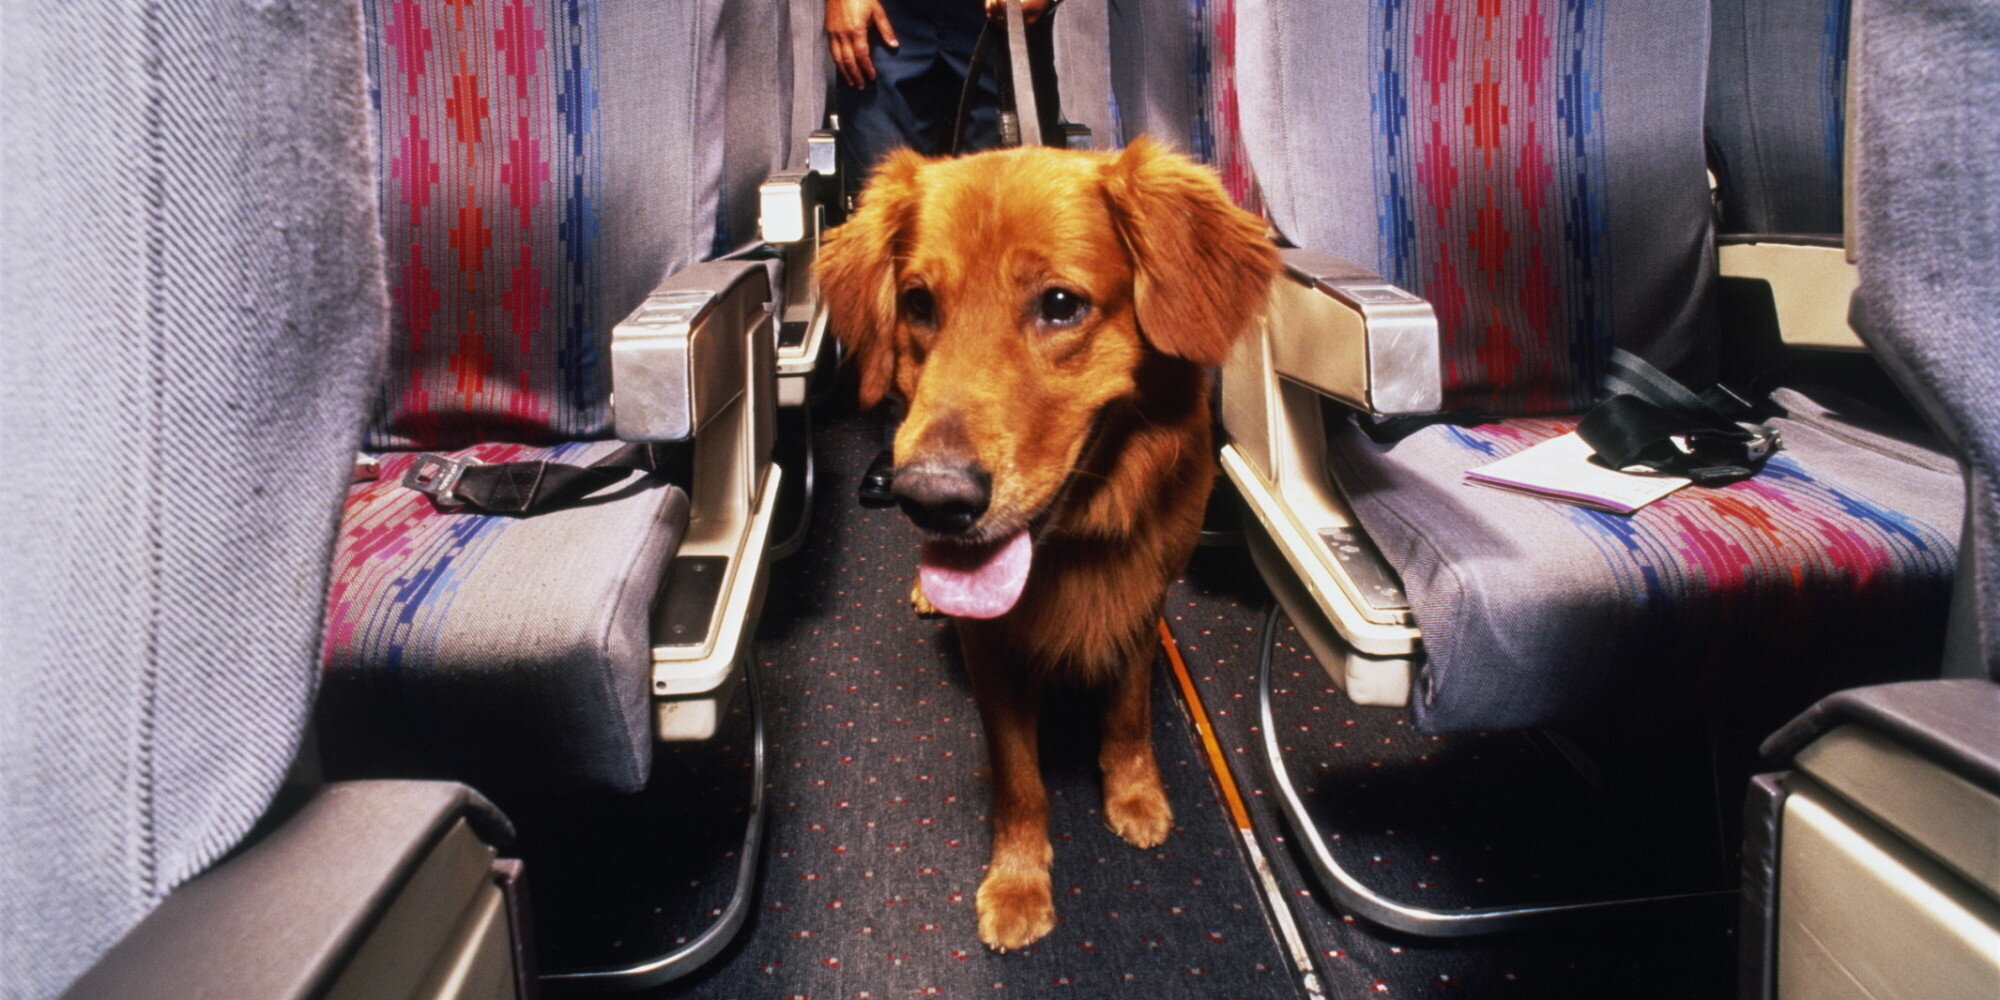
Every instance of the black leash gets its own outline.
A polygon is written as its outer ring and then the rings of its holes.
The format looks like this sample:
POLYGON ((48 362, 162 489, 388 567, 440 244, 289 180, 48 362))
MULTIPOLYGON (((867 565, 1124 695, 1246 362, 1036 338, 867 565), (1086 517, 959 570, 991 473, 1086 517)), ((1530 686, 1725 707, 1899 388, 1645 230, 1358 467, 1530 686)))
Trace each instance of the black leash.
MULTIPOLYGON (((1005 146, 1046 145, 1039 112, 1038 96, 1034 90, 1026 33, 1025 17, 1019 0, 1007 0, 1005 7, 1005 43, 1009 51, 1009 71, 998 78, 1001 115, 1001 144, 1005 146), (1010 115, 1015 124, 1013 130, 1006 127, 1010 115)), ((995 31, 995 22, 989 17, 985 21, 975 43, 957 105, 948 154, 956 156, 963 152, 964 130, 969 120, 973 95, 993 48, 1000 40, 995 31)))

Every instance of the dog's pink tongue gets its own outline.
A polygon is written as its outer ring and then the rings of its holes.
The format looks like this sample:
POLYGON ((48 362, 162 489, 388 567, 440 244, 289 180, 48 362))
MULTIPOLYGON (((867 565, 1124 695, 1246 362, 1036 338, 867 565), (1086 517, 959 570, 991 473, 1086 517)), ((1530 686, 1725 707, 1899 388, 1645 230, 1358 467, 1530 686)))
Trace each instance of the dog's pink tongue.
POLYGON ((990 545, 972 546, 929 540, 923 546, 918 571, 924 595, 937 610, 950 616, 985 619, 1004 615, 1015 605, 1024 589, 1032 557, 1032 544, 1025 529, 990 545))

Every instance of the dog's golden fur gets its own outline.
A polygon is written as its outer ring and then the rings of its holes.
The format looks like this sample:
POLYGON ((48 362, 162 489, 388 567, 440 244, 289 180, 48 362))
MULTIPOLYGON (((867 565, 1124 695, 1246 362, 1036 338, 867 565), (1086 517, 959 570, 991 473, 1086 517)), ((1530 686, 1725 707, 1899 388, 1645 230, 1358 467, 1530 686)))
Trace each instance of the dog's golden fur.
POLYGON ((1207 367, 1217 365, 1263 305, 1278 260, 1260 219, 1231 205, 1212 172, 1143 139, 1114 155, 1025 148, 939 161, 900 151, 881 162, 852 220, 829 234, 816 271, 837 333, 850 350, 865 407, 893 394, 908 405, 894 448, 899 467, 941 456, 973 461, 991 474, 990 505, 970 533, 989 541, 1026 527, 1034 540, 1033 566, 1018 604, 998 619, 957 621, 960 645, 985 727, 991 765, 993 836, 991 863, 978 895, 979 936, 995 949, 1025 946, 1053 929, 1046 800, 1037 767, 1036 728, 1040 693, 1053 685, 1108 688, 1100 755, 1107 823, 1140 848, 1162 843, 1172 822, 1150 746, 1149 689, 1155 632, 1166 588, 1193 551, 1213 475, 1207 367), (1055 287, 1073 292, 1088 304, 1079 322, 1051 325, 1038 306, 1055 287), (912 289, 928 296, 922 309, 910 305, 912 289))

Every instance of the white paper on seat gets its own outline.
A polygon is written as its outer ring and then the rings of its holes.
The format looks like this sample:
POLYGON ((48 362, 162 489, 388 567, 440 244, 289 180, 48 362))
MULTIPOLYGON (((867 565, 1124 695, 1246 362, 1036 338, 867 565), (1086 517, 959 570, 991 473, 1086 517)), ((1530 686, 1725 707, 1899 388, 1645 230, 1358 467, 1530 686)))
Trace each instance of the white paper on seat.
POLYGON ((1592 448, 1572 431, 1497 461, 1465 471, 1466 484, 1488 487, 1619 514, 1630 514, 1688 484, 1690 480, 1632 466, 1633 471, 1613 470, 1597 462, 1592 448))

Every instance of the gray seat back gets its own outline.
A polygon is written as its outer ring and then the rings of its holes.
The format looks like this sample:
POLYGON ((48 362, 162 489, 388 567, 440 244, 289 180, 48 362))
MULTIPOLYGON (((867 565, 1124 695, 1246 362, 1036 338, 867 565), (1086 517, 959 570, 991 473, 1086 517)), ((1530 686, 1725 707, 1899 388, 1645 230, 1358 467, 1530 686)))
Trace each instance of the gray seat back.
POLYGON ((1430 300, 1438 311, 1447 410, 1499 414, 1579 412, 1595 400, 1610 347, 1624 347, 1693 384, 1711 382, 1717 342, 1712 305, 1714 255, 1701 122, 1705 84, 1708 0, 1642 4, 1556 4, 1537 0, 1410 2, 1277 0, 1236 6, 1233 41, 1243 144, 1276 229, 1297 245, 1345 257, 1430 300))
POLYGON ((64 4, 8 4, 1 15, 0 188, 0 453, 7 469, 0 510, 0 998, 37 998, 56 994, 170 891, 232 848, 266 809, 296 753, 311 701, 332 531, 385 337, 386 300, 366 128, 358 3, 168 5, 91 0, 64 4))
POLYGON ((1842 233, 1842 168, 1850 0, 1713 0, 1714 20, 1710 50, 1707 128, 1714 166, 1722 184, 1722 232, 1821 235, 1842 233))
POLYGON ((1955 446, 1967 471, 1968 503, 1947 648, 1947 676, 2000 678, 2000 453, 2000 338, 1994 331, 2000 316, 2000 115, 2000 7, 1974 0, 1868 0, 1857 23, 1856 158, 1849 171, 1857 205, 1850 240, 1857 250, 1861 284, 1853 304, 1852 325, 1955 446))

